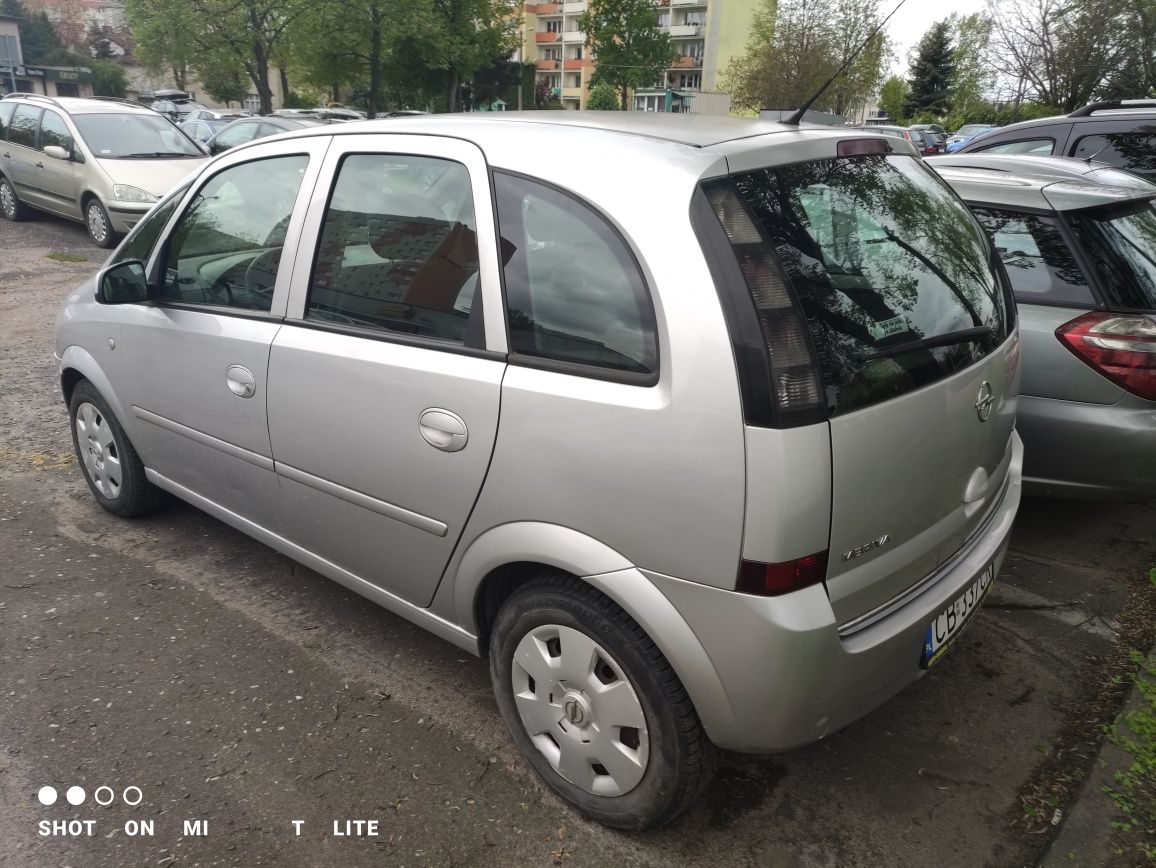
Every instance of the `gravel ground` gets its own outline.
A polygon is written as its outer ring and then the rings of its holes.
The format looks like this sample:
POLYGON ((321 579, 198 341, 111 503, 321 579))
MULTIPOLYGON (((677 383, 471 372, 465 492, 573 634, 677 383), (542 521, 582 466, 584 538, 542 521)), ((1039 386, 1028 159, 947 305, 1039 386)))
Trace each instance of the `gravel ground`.
POLYGON ((1080 774, 1091 760, 1080 754, 1055 763, 1117 650, 1112 626, 1128 611, 1156 554, 1156 509, 1149 506, 1026 501, 1003 576, 986 610, 941 666, 880 710, 820 744, 773 758, 726 757, 712 789, 677 825, 640 836, 612 833, 570 812, 539 785, 509 743, 492 700, 485 665, 189 507, 178 504, 145 521, 125 522, 106 515, 91 499, 72 458, 65 412, 52 369, 51 331, 59 301, 104 260, 78 226, 46 218, 18 226, 0 221, 0 747, 0 862, 6 866, 203 865, 569 865, 958 866, 1030 864, 1053 834, 1024 822, 1022 801, 1061 774, 1080 774), (93 836, 40 835, 40 822, 92 819, 93 836), (377 836, 337 835, 353 820, 378 820, 377 836), (127 835, 126 821, 153 821, 153 835, 127 835), (74 784, 87 791, 83 805, 66 805, 63 793, 74 784), (184 835, 184 820, 207 820, 207 835, 184 835), (42 785, 62 794, 51 808, 35 799, 42 785), (92 802, 101 785, 117 794, 108 808, 92 802), (128 786, 142 790, 139 806, 123 804, 128 786), (86 257, 78 264, 48 258, 55 251, 86 257))

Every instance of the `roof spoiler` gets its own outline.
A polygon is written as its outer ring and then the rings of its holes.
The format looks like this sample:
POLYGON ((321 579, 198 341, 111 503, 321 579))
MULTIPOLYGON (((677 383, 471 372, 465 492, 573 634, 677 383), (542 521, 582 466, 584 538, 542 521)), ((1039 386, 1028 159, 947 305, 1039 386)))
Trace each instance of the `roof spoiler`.
POLYGON ((1067 117, 1087 117, 1098 111, 1125 109, 1141 109, 1145 108, 1156 109, 1156 100, 1150 99, 1134 99, 1132 100, 1117 100, 1091 103, 1070 113, 1067 117))

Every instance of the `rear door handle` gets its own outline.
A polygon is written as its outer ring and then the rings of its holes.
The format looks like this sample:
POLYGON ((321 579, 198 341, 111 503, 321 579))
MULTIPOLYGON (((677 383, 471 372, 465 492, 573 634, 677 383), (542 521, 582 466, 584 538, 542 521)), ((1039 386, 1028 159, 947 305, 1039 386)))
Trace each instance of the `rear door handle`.
POLYGON ((447 410, 439 408, 430 408, 423 411, 419 418, 419 430, 423 439, 433 447, 446 452, 458 452, 465 447, 468 437, 467 427, 461 417, 447 410))

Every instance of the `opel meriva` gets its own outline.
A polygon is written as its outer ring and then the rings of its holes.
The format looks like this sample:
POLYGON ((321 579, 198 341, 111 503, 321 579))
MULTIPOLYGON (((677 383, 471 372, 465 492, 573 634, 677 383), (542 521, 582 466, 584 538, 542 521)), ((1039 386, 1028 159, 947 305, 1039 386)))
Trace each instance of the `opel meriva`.
POLYGON ((1019 350, 1014 308, 1000 263, 969 212, 905 142, 864 132, 729 119, 586 112, 427 117, 309 130, 252 143, 224 153, 150 211, 97 277, 71 295, 58 320, 56 353, 80 466, 98 503, 119 516, 142 515, 171 493, 471 652, 488 655, 498 707, 519 749, 549 787, 589 817, 635 830, 675 818, 708 780, 715 748, 775 752, 825 737, 882 703, 937 662, 976 612, 1000 567, 1021 492, 1021 444, 1014 430, 1019 350))

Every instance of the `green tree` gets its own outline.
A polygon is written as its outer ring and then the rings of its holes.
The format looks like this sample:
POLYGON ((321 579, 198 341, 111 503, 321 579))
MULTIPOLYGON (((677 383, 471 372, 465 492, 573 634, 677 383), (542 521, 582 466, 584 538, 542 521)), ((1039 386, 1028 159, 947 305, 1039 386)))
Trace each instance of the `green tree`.
MULTIPOLYGON (((864 41, 879 22, 879 0, 763 0, 755 13, 744 54, 732 60, 723 79, 723 87, 731 93, 734 106, 748 110, 797 108, 814 95, 864 41)), ((842 114, 851 112, 878 88, 888 52, 887 40, 878 33, 827 90, 816 107, 842 114)))
POLYGON ((87 63, 93 74, 93 91, 95 96, 125 97, 127 88, 127 77, 123 68, 116 60, 105 58, 95 58, 87 63))
POLYGON ((630 90, 654 84, 664 70, 674 62, 677 53, 668 34, 659 27, 653 0, 590 0, 587 10, 580 19, 579 26, 586 34, 587 44, 597 58, 597 66, 591 80, 593 84, 607 83, 620 92, 622 110, 628 109, 630 90))
POLYGON ((617 93, 613 86, 604 81, 591 87, 586 107, 589 110, 597 110, 602 111, 619 109, 620 105, 617 93))
POLYGON ((910 89, 904 108, 908 117, 927 113, 941 118, 950 110, 949 97, 954 78, 955 64, 950 21, 944 20, 932 25, 922 38, 916 49, 910 72, 910 89))
POLYGON ((947 19, 955 45, 953 52, 954 76, 949 88, 947 101, 952 114, 966 114, 981 106, 990 95, 996 83, 994 69, 987 55, 992 31, 992 19, 984 13, 975 13, 967 16, 952 15, 947 19))
POLYGON ((885 81, 880 90, 879 101, 880 109, 886 112, 892 123, 905 125, 906 119, 904 108, 909 89, 905 80, 899 76, 893 74, 885 81))
POLYGON ((238 66, 225 64, 221 64, 206 69, 198 75, 203 88, 215 101, 229 105, 235 102, 243 104, 250 91, 244 74, 238 66))
POLYGON ((169 72, 178 90, 186 90, 194 59, 198 54, 198 46, 193 43, 197 25, 195 18, 185 4, 176 0, 124 0, 123 7, 126 20, 134 39, 134 54, 145 67, 155 73, 169 72))

